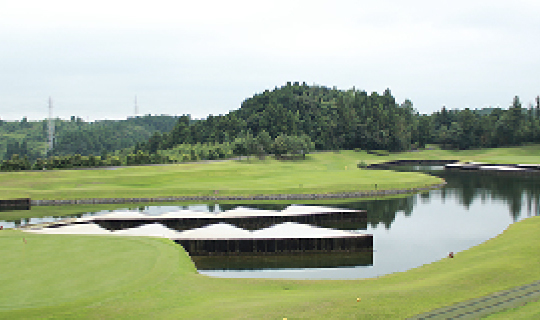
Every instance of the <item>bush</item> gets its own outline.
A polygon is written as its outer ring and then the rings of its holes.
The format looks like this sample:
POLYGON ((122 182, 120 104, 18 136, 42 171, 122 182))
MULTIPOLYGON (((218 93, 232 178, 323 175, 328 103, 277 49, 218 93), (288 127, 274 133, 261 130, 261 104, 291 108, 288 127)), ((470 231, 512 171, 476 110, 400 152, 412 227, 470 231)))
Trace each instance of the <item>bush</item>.
POLYGON ((368 166, 364 161, 360 161, 359 163, 358 161, 357 167, 360 168, 367 168, 368 166))

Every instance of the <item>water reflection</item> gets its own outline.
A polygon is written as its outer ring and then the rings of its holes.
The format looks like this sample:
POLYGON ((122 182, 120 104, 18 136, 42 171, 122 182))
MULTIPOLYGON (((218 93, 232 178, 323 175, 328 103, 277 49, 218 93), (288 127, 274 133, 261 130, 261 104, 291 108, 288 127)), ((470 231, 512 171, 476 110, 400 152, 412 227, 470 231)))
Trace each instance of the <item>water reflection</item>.
POLYGON ((433 170, 433 167, 425 171, 423 167, 417 166, 415 167, 395 167, 395 170, 403 170, 407 171, 416 170, 422 170, 431 174, 442 178, 446 180, 448 184, 445 188, 424 194, 422 199, 429 202, 430 197, 440 197, 443 202, 448 198, 457 200, 465 209, 469 209, 472 204, 478 201, 484 203, 489 200, 504 203, 508 206, 509 213, 514 222, 518 220, 522 213, 523 204, 527 206, 527 216, 539 215, 539 209, 540 190, 539 177, 534 175, 500 174, 490 172, 474 171, 465 172, 441 170, 433 170))
POLYGON ((191 257, 199 271, 205 271, 210 270, 216 272, 222 272, 227 275, 227 271, 231 274, 237 270, 248 271, 256 270, 266 272, 277 271, 272 269, 298 269, 303 270, 313 268, 331 268, 354 267, 367 267, 373 265, 373 251, 367 252, 355 252, 353 253, 347 252, 315 253, 305 252, 284 254, 262 255, 245 255, 191 256, 191 257))

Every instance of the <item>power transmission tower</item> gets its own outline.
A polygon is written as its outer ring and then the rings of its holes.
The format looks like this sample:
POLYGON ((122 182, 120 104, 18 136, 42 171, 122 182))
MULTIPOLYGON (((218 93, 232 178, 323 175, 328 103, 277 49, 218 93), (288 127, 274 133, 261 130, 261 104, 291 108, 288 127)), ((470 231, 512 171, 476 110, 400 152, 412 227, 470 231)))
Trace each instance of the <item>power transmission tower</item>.
POLYGON ((135 116, 136 118, 139 114, 139 111, 137 103, 137 97, 135 94, 135 116))
POLYGON ((48 142, 49 146, 48 151, 49 154, 52 150, 54 146, 54 137, 55 129, 53 117, 53 106, 52 99, 53 98, 49 97, 49 109, 48 128, 48 142))

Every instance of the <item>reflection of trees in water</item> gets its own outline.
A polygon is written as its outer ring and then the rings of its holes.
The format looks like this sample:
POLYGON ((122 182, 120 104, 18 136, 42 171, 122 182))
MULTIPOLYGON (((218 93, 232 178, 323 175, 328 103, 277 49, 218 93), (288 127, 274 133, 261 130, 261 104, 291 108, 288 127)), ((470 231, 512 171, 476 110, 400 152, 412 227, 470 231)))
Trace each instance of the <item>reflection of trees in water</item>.
MULTIPOLYGON (((308 205, 314 205, 327 206, 331 207, 358 210, 363 210, 367 211, 367 221, 371 226, 375 226, 382 222, 385 226, 387 230, 390 228, 391 224, 395 219, 397 212, 404 212, 405 216, 411 216, 416 201, 414 195, 406 198, 402 198, 378 200, 359 200, 343 203, 332 204, 324 203, 311 203, 308 205)), ((289 204, 247 204, 246 207, 268 210, 284 210, 289 204)), ((229 210, 239 206, 237 204, 228 204, 219 206, 224 210, 229 210)))
POLYGON ((391 225, 395 220, 396 214, 403 211, 405 216, 411 216, 416 200, 414 196, 410 196, 405 198, 400 198, 375 200, 359 201, 336 205, 335 207, 340 207, 358 210, 366 210, 367 214, 368 224, 374 227, 381 223, 383 223, 386 229, 389 229, 391 225))
POLYGON ((419 194, 419 198, 420 198, 422 203, 425 204, 429 204, 431 199, 431 192, 424 192, 419 194))
POLYGON ((445 179, 448 183, 446 187, 441 190, 441 196, 443 200, 449 196, 457 198, 460 204, 468 209, 475 200, 479 199, 484 202, 488 199, 503 201, 508 205, 510 214, 514 221, 517 221, 521 214, 522 206, 527 203, 528 209, 528 215, 539 215, 538 206, 540 194, 539 177, 535 176, 523 176, 519 175, 476 172, 451 172, 445 171, 432 174, 445 179))
POLYGON ((391 225, 394 221, 398 212, 403 212, 406 217, 411 217, 413 209, 416 203, 416 196, 410 196, 405 198, 399 198, 383 200, 374 200, 359 202, 357 206, 358 209, 367 211, 368 222, 372 227, 376 227, 379 223, 383 223, 386 229, 389 229, 391 225))

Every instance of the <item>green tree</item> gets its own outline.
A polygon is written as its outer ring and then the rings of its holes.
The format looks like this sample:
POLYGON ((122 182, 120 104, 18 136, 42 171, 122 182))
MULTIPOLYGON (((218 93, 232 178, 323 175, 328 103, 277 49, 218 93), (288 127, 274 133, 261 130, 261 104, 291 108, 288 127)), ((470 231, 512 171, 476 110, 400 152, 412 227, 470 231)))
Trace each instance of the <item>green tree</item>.
POLYGON ((257 154, 258 152, 259 157, 262 157, 270 152, 272 144, 272 139, 266 130, 261 130, 263 131, 260 131, 256 138, 257 154))
POLYGON ((509 109, 507 113, 508 114, 507 121, 510 130, 510 134, 509 141, 510 139, 510 144, 514 145, 521 141, 523 134, 522 130, 523 118, 523 113, 520 100, 518 96, 515 96, 512 105, 509 109))

